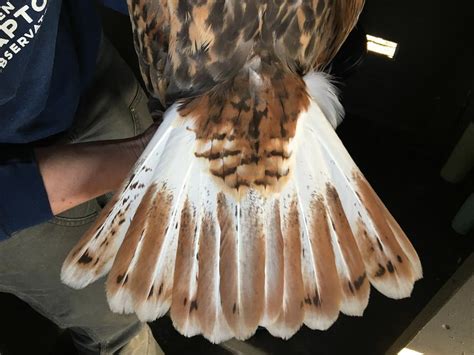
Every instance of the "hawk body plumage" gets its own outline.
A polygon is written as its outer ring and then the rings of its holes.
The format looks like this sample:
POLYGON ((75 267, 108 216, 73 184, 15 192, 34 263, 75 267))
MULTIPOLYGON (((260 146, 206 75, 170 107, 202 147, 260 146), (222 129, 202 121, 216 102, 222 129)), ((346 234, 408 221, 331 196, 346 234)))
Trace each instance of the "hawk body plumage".
POLYGON ((337 318, 340 311, 350 315, 361 315, 368 303, 371 284, 390 298, 409 297, 415 281, 423 275, 419 259, 408 239, 357 168, 334 131, 343 111, 334 88, 322 70, 327 66, 355 24, 364 0, 309 0, 287 1, 265 0, 129 0, 129 9, 141 71, 148 90, 167 107, 162 124, 134 168, 130 177, 106 208, 100 219, 71 252, 63 266, 62 280, 73 287, 82 288, 108 272, 107 291, 110 307, 117 312, 135 313, 144 321, 154 320, 169 311, 175 327, 186 336, 201 334, 216 343, 234 337, 245 339, 252 335, 260 324, 276 336, 288 339, 304 324, 313 329, 327 329, 337 318))

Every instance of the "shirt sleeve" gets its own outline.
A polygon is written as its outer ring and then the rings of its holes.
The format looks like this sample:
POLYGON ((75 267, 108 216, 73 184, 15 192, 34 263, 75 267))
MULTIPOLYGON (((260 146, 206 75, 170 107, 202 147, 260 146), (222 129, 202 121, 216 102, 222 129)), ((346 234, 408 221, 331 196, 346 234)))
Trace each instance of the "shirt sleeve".
POLYGON ((0 239, 8 238, 15 231, 29 227, 48 220, 53 217, 48 198, 38 166, 35 159, 32 146, 26 145, 1 144, 0 149, 0 239))

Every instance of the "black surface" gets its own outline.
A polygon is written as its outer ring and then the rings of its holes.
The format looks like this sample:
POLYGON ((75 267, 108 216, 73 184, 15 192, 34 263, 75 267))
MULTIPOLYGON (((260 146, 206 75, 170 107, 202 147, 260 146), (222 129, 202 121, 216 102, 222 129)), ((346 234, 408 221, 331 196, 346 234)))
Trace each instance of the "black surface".
MULTIPOLYGON (((273 338, 264 330, 260 330, 248 342, 273 354, 382 354, 388 348, 472 250, 472 237, 458 235, 449 227, 453 216, 472 189, 472 179, 458 185, 447 184, 439 176, 439 171, 469 118, 465 116, 466 109, 470 104, 474 80, 472 34, 473 13, 468 8, 469 1, 458 1, 452 5, 439 1, 421 0, 416 2, 384 1, 369 0, 360 22, 366 32, 399 43, 399 50, 394 61, 375 55, 368 55, 352 76, 342 83, 343 100, 348 114, 338 132, 352 156, 387 206, 411 239, 420 256, 424 269, 424 278, 416 284, 412 298, 396 301, 383 297, 372 288, 370 301, 363 318, 341 316, 327 332, 314 331, 304 328, 288 341, 273 338)), ((0 294, 0 354, 73 354, 68 333, 61 333, 49 322, 37 314, 22 302, 9 295, 0 294)), ((181 336, 173 329, 169 319, 162 319, 152 324, 153 332, 167 354, 226 354, 223 350, 199 337, 188 339, 181 336)), ((125 58, 131 63, 135 63, 127 19, 105 10, 106 30, 125 58)))

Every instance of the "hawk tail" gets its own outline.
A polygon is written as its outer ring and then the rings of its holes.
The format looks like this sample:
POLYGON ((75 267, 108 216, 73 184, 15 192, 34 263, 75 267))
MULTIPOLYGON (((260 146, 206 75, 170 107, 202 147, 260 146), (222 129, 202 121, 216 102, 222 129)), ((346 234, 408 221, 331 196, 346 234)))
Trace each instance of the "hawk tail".
POLYGON ((62 281, 73 287, 82 288, 109 272, 107 283, 108 300, 113 311, 137 314, 142 321, 152 321, 169 311, 174 325, 184 335, 191 336, 200 333, 215 343, 234 337, 245 339, 251 336, 260 324, 276 336, 288 339, 304 324, 313 329, 326 329, 337 319, 339 312, 361 316, 368 302, 370 284, 390 298, 409 297, 415 281, 422 277, 420 261, 409 240, 358 169, 334 131, 342 111, 334 88, 324 74, 314 73, 306 76, 304 81, 293 77, 270 80, 249 77, 220 92, 209 93, 174 106, 167 111, 164 121, 122 188, 104 210, 97 222, 70 253, 62 267, 62 281))

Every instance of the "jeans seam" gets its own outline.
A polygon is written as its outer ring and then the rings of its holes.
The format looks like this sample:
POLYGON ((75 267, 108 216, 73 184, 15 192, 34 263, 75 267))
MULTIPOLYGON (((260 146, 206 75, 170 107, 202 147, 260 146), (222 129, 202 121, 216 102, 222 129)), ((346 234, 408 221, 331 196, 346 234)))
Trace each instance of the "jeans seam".
POLYGON ((53 220, 48 221, 48 223, 61 226, 68 226, 72 227, 85 225, 88 224, 96 219, 98 215, 98 214, 97 210, 85 216, 76 218, 72 218, 57 216, 52 219, 53 220))

